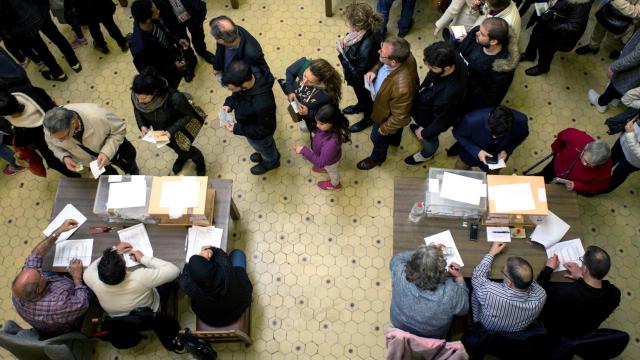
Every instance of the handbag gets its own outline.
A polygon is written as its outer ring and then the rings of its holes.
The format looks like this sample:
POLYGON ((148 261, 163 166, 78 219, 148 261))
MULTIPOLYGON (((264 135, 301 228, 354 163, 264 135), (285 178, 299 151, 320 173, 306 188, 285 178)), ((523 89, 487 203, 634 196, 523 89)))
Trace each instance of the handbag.
POLYGON ((181 341, 184 346, 185 351, 189 353, 194 358, 198 360, 217 360, 217 352, 207 343, 199 339, 192 334, 189 328, 185 328, 183 334, 179 335, 181 341))
POLYGON ((619 10, 614 7, 610 1, 606 1, 596 12, 595 16, 598 21, 605 29, 613 34, 619 35, 625 32, 632 23, 633 19, 627 16, 622 14, 619 10))
POLYGON ((42 157, 34 150, 27 146, 20 146, 16 145, 15 136, 13 139, 13 144, 15 152, 14 156, 16 160, 16 164, 22 167, 28 168, 31 173, 37 176, 46 177, 46 169, 44 165, 42 157))
POLYGON ((183 127, 176 131, 174 135, 175 140, 176 144, 181 150, 185 151, 189 151, 191 147, 193 142, 198 134, 202 128, 206 117, 208 116, 204 110, 200 107, 194 104, 192 98, 191 100, 188 95, 187 97, 190 104, 194 110, 195 116, 190 119, 183 127))

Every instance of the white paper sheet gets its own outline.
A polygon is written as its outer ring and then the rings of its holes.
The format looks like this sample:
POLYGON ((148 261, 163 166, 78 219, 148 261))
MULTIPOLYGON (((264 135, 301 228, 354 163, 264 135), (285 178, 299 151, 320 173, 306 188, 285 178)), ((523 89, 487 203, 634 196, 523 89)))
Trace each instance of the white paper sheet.
POLYGON ((45 229, 43 232, 45 236, 49 236, 54 231, 63 224, 66 219, 72 219, 78 221, 78 226, 75 228, 62 233, 55 242, 57 243, 62 242, 70 237, 87 219, 81 212, 71 204, 67 204, 45 229))
POLYGON ((534 3, 535 10, 538 17, 542 16, 549 8, 549 4, 545 2, 541 2, 543 3, 534 3))
POLYGON ((180 181, 167 181, 163 183, 160 200, 160 207, 165 208, 173 208, 180 209, 197 207, 199 202, 199 195, 200 189, 199 184, 189 180, 184 180, 180 181))
POLYGON ((451 233, 450 230, 446 230, 446 231, 424 238, 426 244, 429 245, 431 244, 436 245, 441 244, 450 249, 451 253, 449 255, 445 255, 447 269, 452 262, 455 262, 463 268, 464 264, 451 233))
POLYGON ((100 175, 106 171, 104 167, 99 168, 97 160, 93 160, 95 161, 90 162, 90 169, 92 174, 94 178, 98 178, 100 175))
POLYGON ((225 111, 221 108, 218 114, 219 123, 220 127, 224 127, 226 122, 232 122, 236 119, 234 119, 234 115, 225 111))
POLYGON ((530 236, 531 240, 540 244, 547 248, 548 248, 559 242, 568 231, 570 229, 570 225, 565 222, 555 214, 553 212, 549 211, 547 216, 543 220, 534 230, 530 236))
POLYGON ((506 164, 503 159, 499 159, 497 163, 495 164, 487 164, 488 168, 491 170, 505 168, 506 166, 506 164))
POLYGON ((375 93, 373 82, 369 81, 367 76, 365 73, 364 78, 364 86, 371 94, 372 99, 374 99, 375 101, 376 91, 375 93))
POLYGON ((72 259, 78 259, 82 261, 83 267, 87 267, 91 262, 93 243, 93 239, 75 239, 56 244, 53 265, 53 267, 67 267, 72 259))
POLYGON ((579 257, 583 256, 585 251, 584 250, 582 243, 580 239, 569 240, 560 242, 547 249, 546 250, 548 258, 554 255, 558 255, 559 263, 559 267, 553 271, 563 271, 567 269, 563 265, 568 262, 572 262, 577 263, 579 267, 583 264, 579 259, 579 257))
POLYGON ((453 36, 456 40, 460 39, 466 36, 467 34, 465 27, 462 25, 453 25, 449 27, 453 36))
MULTIPOLYGON (((144 224, 141 223, 119 231, 117 232, 121 242, 126 242, 130 244, 134 250, 139 250, 146 256, 153 256, 153 250, 144 224)), ((123 255, 125 259, 127 268, 128 267, 139 265, 139 263, 132 259, 129 253, 123 255)))
POLYGON ((496 185, 491 187, 494 196, 493 199, 495 201, 496 211, 503 213, 510 213, 535 209, 535 205, 531 188, 529 183, 522 183, 520 184, 496 185))
POLYGON ((150 127, 148 132, 142 137, 142 140, 156 145, 157 148, 161 148, 169 143, 169 140, 158 140, 157 136, 156 131, 153 130, 153 127, 150 127))
POLYGON ((546 189, 544 188, 538 188, 537 191, 538 197, 538 201, 541 202, 547 202, 546 191, 546 189))
POLYGON ((109 189, 107 203, 107 208, 113 209, 114 208, 122 208, 141 207, 146 205, 146 182, 144 181, 133 181, 133 177, 131 182, 114 182, 109 184, 109 189))
POLYGON ((195 226, 188 229, 187 248, 185 261, 188 262, 191 256, 199 254, 203 246, 211 246, 220 248, 223 233, 223 229, 212 227, 197 227, 195 226))
POLYGON ((483 184, 481 180, 455 174, 448 172, 444 172, 440 193, 440 197, 456 201, 475 205, 479 205, 481 196, 479 190, 483 184))
POLYGON ((109 175, 108 177, 108 181, 109 183, 116 182, 121 182, 123 178, 122 175, 109 175))
POLYGON ((509 227, 486 227, 487 239, 488 242, 511 242, 511 232, 509 227))
POLYGON ((440 191, 439 186, 439 180, 437 179, 429 179, 428 182, 428 186, 429 192, 433 193, 437 193, 440 191))

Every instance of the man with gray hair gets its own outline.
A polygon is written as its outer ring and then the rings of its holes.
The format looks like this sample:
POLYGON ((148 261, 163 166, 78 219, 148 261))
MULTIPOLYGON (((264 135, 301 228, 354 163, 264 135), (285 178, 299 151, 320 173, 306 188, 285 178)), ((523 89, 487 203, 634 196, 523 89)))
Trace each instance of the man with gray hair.
POLYGON ((554 182, 563 183, 569 191, 575 191, 580 194, 587 195, 593 195, 607 188, 611 180, 612 163, 610 157, 610 146, 602 140, 596 140, 585 132, 574 128, 567 128, 559 133, 551 146, 554 156, 551 162, 544 167, 542 171, 534 175, 544 177, 546 183, 554 182))
POLYGON ((265 60, 263 51, 257 40, 244 28, 235 24, 229 17, 223 15, 214 18, 210 21, 211 33, 216 40, 217 46, 215 56, 213 62, 213 71, 215 76, 221 80, 221 74, 226 69, 229 64, 235 60, 242 60, 250 66, 253 72, 259 72, 264 74, 271 73, 268 65, 265 60))
POLYGON ((80 103, 78 104, 69 104, 62 107, 54 107, 45 114, 43 122, 45 133, 45 140, 55 156, 61 160, 69 170, 78 172, 95 160, 97 161, 98 168, 105 168, 105 174, 118 174, 111 164, 118 166, 125 174, 139 175, 139 169, 136 163, 136 151, 132 144, 125 138, 126 132, 126 125, 124 119, 120 118, 109 110, 97 104, 80 103))

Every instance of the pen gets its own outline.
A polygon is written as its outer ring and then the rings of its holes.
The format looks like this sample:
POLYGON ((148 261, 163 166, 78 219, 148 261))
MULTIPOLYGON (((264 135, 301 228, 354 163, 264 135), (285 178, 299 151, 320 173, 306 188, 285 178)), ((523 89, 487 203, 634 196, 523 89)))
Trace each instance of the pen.
POLYGON ((184 249, 185 253, 187 251, 188 237, 188 232, 185 236, 185 242, 184 249))
POLYGON ((510 231, 509 231, 492 231, 492 233, 496 234, 500 234, 505 233, 503 234, 510 233, 510 231))

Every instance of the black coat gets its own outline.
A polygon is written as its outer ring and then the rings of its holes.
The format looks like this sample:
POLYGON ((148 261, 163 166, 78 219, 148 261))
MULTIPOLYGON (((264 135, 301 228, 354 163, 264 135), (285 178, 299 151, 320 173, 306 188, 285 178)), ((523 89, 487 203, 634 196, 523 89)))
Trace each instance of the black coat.
POLYGON ((16 63, 13 59, 4 49, 0 48, 0 86, 10 90, 14 87, 23 86, 30 86, 32 85, 23 67, 16 63))
POLYGON ((141 30, 138 24, 134 22, 133 29, 133 34, 130 40, 130 49, 136 69, 140 72, 147 67, 154 67, 163 78, 168 79, 173 78, 178 71, 175 64, 179 50, 178 47, 178 39, 173 37, 172 33, 158 22, 155 24, 165 29, 165 34, 169 37, 168 41, 172 43, 172 49, 169 51, 151 35, 141 30))
POLYGON ((97 23, 102 19, 112 17, 116 9, 115 4, 110 0, 65 0, 64 4, 65 20, 72 25, 86 25, 92 23, 97 23))
POLYGON ((571 51, 575 46, 584 33, 586 29, 592 4, 592 0, 558 0, 558 2, 539 18, 533 31, 539 33, 547 44, 552 45, 557 51, 571 51))
MULTIPOLYGON (((241 40, 233 59, 234 60, 242 60, 251 66, 253 73, 259 72, 263 74, 270 73, 269 67, 265 60, 263 51, 257 40, 246 30, 240 26, 236 26, 241 40)), ((219 44, 217 44, 215 55, 213 62, 213 68, 217 71, 224 71, 225 60, 226 46, 219 44)))
POLYGON ((0 30, 6 33, 17 36, 32 36, 36 34, 49 16, 49 5, 48 0, 0 0, 0 30))
POLYGON ((273 75, 269 72, 266 73, 254 72, 255 80, 255 85, 250 89, 237 92, 226 98, 224 105, 229 107, 234 110, 236 122, 233 132, 236 135, 240 135, 255 140, 259 140, 273 135, 276 129, 276 104, 272 88, 274 81, 273 75))
POLYGON ((368 31, 363 38, 357 43, 344 49, 344 56, 339 53, 338 57, 343 68, 345 80, 350 85, 363 83, 364 74, 370 70, 379 60, 378 50, 380 49, 380 41, 375 33, 368 31))
POLYGON ((169 0, 153 0, 153 2, 160 11, 160 17, 162 21, 169 30, 186 38, 185 25, 191 22, 203 22, 207 13, 206 2, 201 0, 180 0, 190 16, 189 20, 184 23, 180 23, 175 14, 169 0))
POLYGON ((194 117, 204 121, 188 101, 184 94, 169 87, 168 97, 162 106, 151 112, 143 112, 137 109, 134 103, 134 114, 138 128, 145 127, 149 128, 153 126, 154 130, 163 130, 168 131, 171 135, 172 141, 176 132, 181 129, 194 117))

